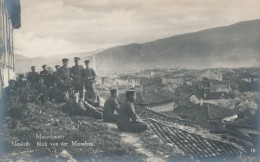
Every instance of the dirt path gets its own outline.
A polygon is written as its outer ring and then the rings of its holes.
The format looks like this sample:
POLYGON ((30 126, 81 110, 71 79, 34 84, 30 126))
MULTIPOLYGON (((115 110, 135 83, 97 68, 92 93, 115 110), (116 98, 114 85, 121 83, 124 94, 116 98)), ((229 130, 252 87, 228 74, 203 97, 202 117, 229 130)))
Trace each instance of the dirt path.
POLYGON ((154 155, 154 154, 144 147, 142 143, 137 135, 138 134, 126 133, 121 133, 120 136, 121 136, 123 141, 129 144, 134 146, 136 149, 136 151, 141 153, 145 155, 147 157, 144 160, 144 161, 149 162, 163 162, 167 161, 165 160, 154 155))
MULTIPOLYGON (((150 151, 144 147, 142 143, 138 134, 131 133, 127 133, 123 132, 124 133, 120 133, 120 137, 121 136, 123 141, 128 144, 133 146, 137 149, 134 149, 147 157, 144 160, 144 161, 149 162, 164 162, 167 160, 158 157, 156 156, 150 151)), ((107 123, 106 122, 106 126, 111 129, 118 129, 116 125, 115 124, 107 123)))

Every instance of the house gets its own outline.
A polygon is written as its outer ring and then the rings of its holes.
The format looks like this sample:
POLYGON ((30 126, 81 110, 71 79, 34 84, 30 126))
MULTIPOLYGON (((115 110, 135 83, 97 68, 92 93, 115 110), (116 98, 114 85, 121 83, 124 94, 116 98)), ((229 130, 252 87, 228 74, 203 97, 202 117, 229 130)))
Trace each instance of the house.
POLYGON ((184 81, 184 85, 188 86, 192 86, 193 84, 193 79, 191 78, 186 78, 184 81))
POLYGON ((141 85, 140 78, 136 77, 128 77, 127 82, 128 80, 128 86, 132 86, 133 87, 141 85))
POLYGON ((208 70, 200 74, 197 78, 197 80, 198 80, 202 81, 205 77, 206 78, 210 80, 214 80, 223 81, 223 77, 222 73, 218 72, 213 72, 212 70, 208 70))
POLYGON ((13 41, 13 31, 14 29, 18 29, 21 27, 20 14, 21 9, 20 8, 20 0, 0 0, 0 52, 0 93, 4 87, 8 86, 8 80, 13 79, 15 79, 15 64, 14 60, 13 41))
POLYGON ((238 115, 236 114, 228 116, 222 118, 221 121, 224 122, 229 122, 233 123, 238 117, 238 115))
POLYGON ((184 84, 184 78, 182 77, 176 76, 178 77, 172 76, 163 76, 165 77, 161 77, 162 84, 166 85, 167 84, 172 83, 170 84, 175 84, 180 86, 184 84))
POLYGON ((174 112, 180 116, 186 118, 191 118, 195 119, 198 118, 198 119, 210 122, 217 122, 221 123, 226 120, 227 122, 228 120, 233 122, 237 117, 237 113, 233 110, 221 107, 218 106, 213 104, 200 102, 201 103, 195 104, 197 105, 182 106, 180 105, 175 108, 173 112, 174 112))
POLYGON ((137 77, 149 78, 154 76, 156 74, 151 70, 145 70, 139 73, 137 73, 137 77))
POLYGON ((207 78, 203 78, 203 80, 197 83, 199 83, 199 89, 204 90, 209 90, 210 88, 211 81, 207 78))
POLYGON ((214 80, 216 81, 211 81, 210 84, 210 92, 224 92, 228 93, 232 91, 231 90, 230 83, 225 81, 220 81, 214 80))

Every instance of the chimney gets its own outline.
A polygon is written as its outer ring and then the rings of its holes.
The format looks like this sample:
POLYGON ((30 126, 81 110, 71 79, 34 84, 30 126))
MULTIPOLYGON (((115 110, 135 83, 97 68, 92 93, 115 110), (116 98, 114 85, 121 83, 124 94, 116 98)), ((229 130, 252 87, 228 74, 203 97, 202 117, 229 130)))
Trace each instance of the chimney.
POLYGON ((200 98, 200 106, 203 106, 203 100, 204 99, 200 98))
POLYGON ((102 85, 106 84, 105 83, 105 77, 101 77, 102 81, 102 85))

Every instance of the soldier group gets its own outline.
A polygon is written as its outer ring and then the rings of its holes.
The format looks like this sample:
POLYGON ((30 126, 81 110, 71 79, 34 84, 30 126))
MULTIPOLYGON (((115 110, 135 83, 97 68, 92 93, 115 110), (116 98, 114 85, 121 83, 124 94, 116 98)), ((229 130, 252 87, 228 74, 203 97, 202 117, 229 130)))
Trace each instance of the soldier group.
POLYGON ((96 72, 89 66, 90 60, 86 60, 84 61, 86 68, 79 64, 80 58, 78 57, 74 57, 75 65, 70 68, 68 66, 69 59, 66 58, 62 59, 62 66, 56 65, 56 70, 52 75, 47 69, 47 65, 43 65, 39 75, 36 71, 35 66, 31 66, 31 72, 28 73, 27 79, 24 78, 24 75, 20 74, 17 81, 11 80, 9 82, 9 87, 7 87, 4 94, 8 97, 11 96, 12 90, 16 90, 15 94, 18 94, 20 102, 39 102, 44 103, 50 101, 64 102, 68 101, 68 110, 75 113, 88 115, 98 119, 102 119, 106 122, 116 122, 118 126, 119 130, 130 132, 141 132, 146 130, 148 126, 135 114, 134 101, 136 97, 136 94, 134 90, 130 90, 126 92, 126 100, 119 105, 117 100, 119 93, 117 88, 110 89, 111 95, 105 102, 103 109, 100 108, 100 98, 95 87, 96 72), (86 94, 83 94, 84 90, 86 94))

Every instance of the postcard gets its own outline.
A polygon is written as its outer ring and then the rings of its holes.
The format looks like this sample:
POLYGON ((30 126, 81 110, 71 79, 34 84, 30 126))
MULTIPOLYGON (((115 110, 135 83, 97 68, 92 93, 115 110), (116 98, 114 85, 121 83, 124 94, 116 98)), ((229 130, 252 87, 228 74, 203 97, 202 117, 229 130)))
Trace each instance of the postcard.
POLYGON ((0 162, 47 162, 146 161, 150 162, 183 161, 220 162, 260 161, 260 44, 260 1, 256 0, 198 0, 134 0, 130 1, 120 0, 0 0, 0 142, 0 162))

